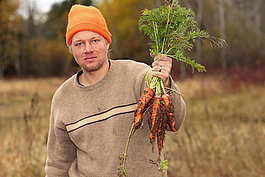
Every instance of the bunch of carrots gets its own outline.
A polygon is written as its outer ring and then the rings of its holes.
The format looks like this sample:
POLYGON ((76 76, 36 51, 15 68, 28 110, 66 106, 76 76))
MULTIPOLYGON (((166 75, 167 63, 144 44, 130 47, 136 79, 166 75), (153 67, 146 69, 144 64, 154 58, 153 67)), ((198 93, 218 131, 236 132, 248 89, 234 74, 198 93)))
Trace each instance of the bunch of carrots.
POLYGON ((129 140, 131 136, 134 131, 141 126, 142 122, 142 118, 144 113, 148 113, 148 122, 150 129, 150 135, 149 133, 150 142, 152 146, 152 151, 154 148, 154 143, 157 136, 157 143, 159 155, 156 161, 150 159, 150 161, 159 165, 159 169, 164 172, 167 168, 168 163, 167 160, 161 162, 161 151, 163 147, 163 144, 165 136, 165 132, 168 124, 172 131, 176 133, 177 131, 176 123, 175 118, 174 107, 170 95, 166 91, 164 84, 161 78, 155 76, 150 79, 149 75, 147 75, 146 80, 147 86, 144 90, 140 98, 134 117, 134 122, 131 129, 127 142, 126 148, 124 154, 119 156, 121 165, 120 170, 118 176, 122 177, 125 176, 129 176, 128 172, 125 169, 125 163, 126 159, 129 140))
POLYGON ((148 121, 150 129, 150 133, 149 137, 152 145, 152 149, 154 149, 155 138, 157 135, 157 143, 159 152, 159 156, 156 162, 160 164, 161 158, 161 151, 163 147, 163 144, 165 136, 165 131, 168 123, 172 131, 177 132, 175 117, 173 104, 170 95, 165 91, 164 84, 161 78, 154 76, 150 81, 149 76, 146 78, 148 87, 145 88, 138 103, 138 106, 135 112, 134 125, 135 129, 141 125, 143 112, 148 111, 148 121))

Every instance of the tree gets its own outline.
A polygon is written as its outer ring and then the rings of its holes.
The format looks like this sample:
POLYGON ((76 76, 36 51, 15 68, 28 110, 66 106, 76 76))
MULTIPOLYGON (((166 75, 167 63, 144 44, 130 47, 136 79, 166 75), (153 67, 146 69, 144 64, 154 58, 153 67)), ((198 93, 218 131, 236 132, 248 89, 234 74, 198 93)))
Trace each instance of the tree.
MULTIPOLYGON (((225 18, 224 9, 223 0, 218 0, 218 7, 219 13, 219 17, 220 35, 221 33, 220 37, 225 40, 226 38, 225 22, 225 18)), ((220 55, 221 61, 221 66, 223 71, 226 71, 227 70, 226 53, 226 48, 222 48, 224 49, 221 49, 221 57, 220 55)))
POLYGON ((109 29, 112 34, 111 57, 114 58, 130 58, 139 61, 143 61, 147 63, 151 63, 151 58, 149 54, 149 47, 148 45, 149 41, 148 37, 143 34, 139 32, 138 26, 138 22, 141 12, 145 8, 153 8, 155 5, 155 1, 151 0, 144 1, 134 0, 124 0, 122 1, 118 0, 114 0, 110 1, 106 0, 97 5, 101 11, 106 19, 109 29))
MULTIPOLYGON (((197 2, 198 4, 197 13, 196 12, 197 16, 196 14, 197 27, 201 29, 202 18, 203 14, 203 0, 199 0, 197 2)), ((201 44, 201 40, 196 40, 195 46, 196 48, 196 60, 199 62, 197 63, 202 63, 202 53, 201 44)))
POLYGON ((15 45, 16 41, 16 24, 18 15, 17 14, 17 10, 19 6, 18 2, 13 0, 8 1, 6 0, 0 0, 0 50, 0 79, 3 79, 5 72, 6 67, 7 67, 10 62, 12 51, 12 46, 15 45))
POLYGON ((27 63, 31 63, 27 69, 27 73, 31 75, 40 76, 61 76, 66 74, 71 68, 74 61, 70 53, 68 48, 65 43, 65 35, 67 23, 67 15, 72 5, 78 3, 82 4, 91 5, 91 0, 75 0, 77 1, 69 0, 65 0, 64 2, 58 3, 53 4, 50 10, 47 14, 47 19, 42 23, 38 24, 38 33, 34 34, 34 38, 28 40, 27 45, 27 53, 28 59, 27 63))
POLYGON ((67 23, 67 15, 72 5, 79 3, 79 4, 88 5, 86 6, 92 5, 92 1, 90 0, 65 0, 60 3, 57 3, 53 4, 50 10, 47 14, 47 19, 45 23, 44 24, 45 36, 46 36, 51 39, 53 39, 59 36, 64 40, 64 36, 67 23))

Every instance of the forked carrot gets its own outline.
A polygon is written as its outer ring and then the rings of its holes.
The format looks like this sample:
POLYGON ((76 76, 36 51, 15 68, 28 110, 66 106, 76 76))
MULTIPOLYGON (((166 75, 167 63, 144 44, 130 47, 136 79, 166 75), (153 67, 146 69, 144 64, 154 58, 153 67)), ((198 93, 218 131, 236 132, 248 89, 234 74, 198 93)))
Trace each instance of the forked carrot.
POLYGON ((161 98, 165 108, 166 113, 167 121, 172 131, 177 132, 175 117, 174 108, 171 98, 169 94, 165 94, 161 96, 163 97, 161 98))
POLYGON ((149 103, 149 104, 147 108, 148 116, 148 122, 150 130, 152 129, 152 122, 151 117, 153 109, 153 99, 152 98, 150 102, 149 103))
POLYGON ((152 145, 152 149, 153 149, 154 141, 158 126, 158 121, 160 113, 161 101, 161 97, 159 96, 154 96, 154 99, 152 113, 150 119, 151 120, 151 124, 150 129, 151 127, 150 134, 150 140, 152 145))
POLYGON ((163 147, 164 138, 165 138, 166 121, 166 114, 165 110, 163 106, 161 106, 159 119, 158 120, 157 138, 157 142, 159 154, 159 157, 157 159, 157 163, 160 163, 161 159, 161 151, 163 147))

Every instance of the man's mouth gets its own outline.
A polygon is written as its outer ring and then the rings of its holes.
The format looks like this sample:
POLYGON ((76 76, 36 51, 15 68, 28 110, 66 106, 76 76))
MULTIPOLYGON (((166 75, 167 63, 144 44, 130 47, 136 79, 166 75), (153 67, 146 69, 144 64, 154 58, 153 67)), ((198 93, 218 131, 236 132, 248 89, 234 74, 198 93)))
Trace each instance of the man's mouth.
POLYGON ((85 57, 84 61, 85 60, 87 62, 92 62, 98 57, 94 56, 92 57, 85 57))

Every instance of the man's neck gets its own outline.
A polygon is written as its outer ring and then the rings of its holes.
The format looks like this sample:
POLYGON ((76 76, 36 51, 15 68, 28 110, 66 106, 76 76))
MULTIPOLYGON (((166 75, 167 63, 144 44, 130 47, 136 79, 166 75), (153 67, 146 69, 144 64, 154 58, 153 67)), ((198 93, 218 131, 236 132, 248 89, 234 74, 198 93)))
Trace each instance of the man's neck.
POLYGON ((104 77, 107 73, 109 69, 109 65, 110 66, 108 59, 106 62, 107 63, 104 63, 100 69, 96 71, 88 72, 90 71, 83 70, 83 73, 80 75, 79 80, 79 81, 82 85, 87 86, 92 85, 97 83, 104 78, 104 77))

